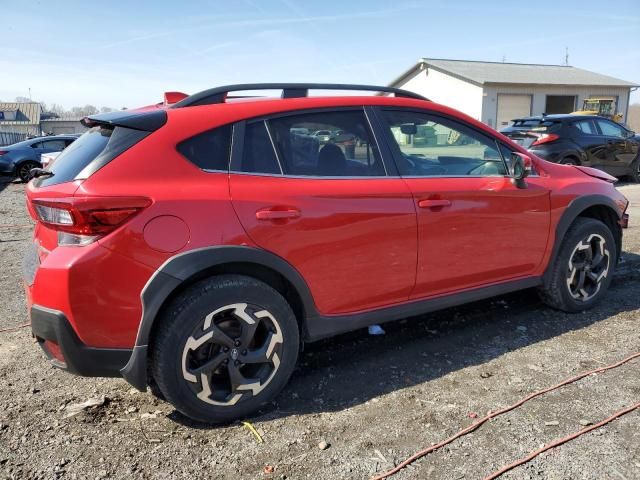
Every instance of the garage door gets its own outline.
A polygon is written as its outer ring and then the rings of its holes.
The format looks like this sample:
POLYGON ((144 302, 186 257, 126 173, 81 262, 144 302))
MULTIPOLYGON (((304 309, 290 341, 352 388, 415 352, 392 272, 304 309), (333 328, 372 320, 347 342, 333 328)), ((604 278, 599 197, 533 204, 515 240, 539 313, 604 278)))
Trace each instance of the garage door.
POLYGON ((528 116, 531 114, 531 107, 532 99, 531 95, 498 94, 497 119, 497 130, 499 130, 509 126, 512 119, 528 116))

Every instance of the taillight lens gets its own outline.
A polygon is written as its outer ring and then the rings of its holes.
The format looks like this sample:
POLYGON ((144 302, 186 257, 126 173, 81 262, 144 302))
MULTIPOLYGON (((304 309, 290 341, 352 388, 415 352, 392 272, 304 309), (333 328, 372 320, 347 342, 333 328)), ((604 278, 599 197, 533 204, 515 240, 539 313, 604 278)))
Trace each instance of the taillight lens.
POLYGON ((543 134, 539 135, 537 139, 531 144, 531 146, 544 144, 552 142, 557 140, 561 137, 559 135, 551 133, 552 134, 543 134))
POLYGON ((0 150, 0 156, 4 155, 4 154, 8 153, 8 151, 4 151, 0 150))
POLYGON ((79 246, 88 244, 116 229, 151 204, 151 200, 143 197, 74 197, 58 199, 34 199, 32 203, 34 212, 38 221, 49 228, 58 231, 58 237, 59 245, 74 245, 79 246))

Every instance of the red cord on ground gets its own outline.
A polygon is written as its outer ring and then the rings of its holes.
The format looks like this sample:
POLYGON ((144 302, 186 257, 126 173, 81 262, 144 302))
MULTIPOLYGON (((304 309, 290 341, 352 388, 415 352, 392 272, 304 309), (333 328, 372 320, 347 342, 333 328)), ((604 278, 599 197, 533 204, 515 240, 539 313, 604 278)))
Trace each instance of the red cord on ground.
POLYGON ((438 449, 451 443, 457 439, 475 430, 492 418, 493 418, 508 412, 522 405, 532 399, 561 387, 577 381, 590 375, 595 374, 618 367, 636 358, 640 357, 640 351, 614 364, 585 372, 570 378, 548 388, 533 393, 525 397, 512 405, 491 413, 467 427, 445 440, 435 445, 419 451, 399 464, 395 467, 379 475, 372 478, 372 480, 382 480, 394 474, 420 458, 438 449))
POLYGON ((636 404, 619 411, 607 418, 597 423, 565 437, 555 440, 549 444, 510 464, 503 467, 485 478, 484 480, 493 480, 510 470, 516 467, 528 462, 542 453, 576 438, 581 435, 603 426, 621 416, 631 412, 636 409, 640 408, 640 403, 636 403, 636 404))
POLYGON ((29 323, 22 324, 14 327, 4 328, 6 329, 0 329, 0 333, 5 332, 16 330, 27 327, 31 325, 30 321, 29 323))

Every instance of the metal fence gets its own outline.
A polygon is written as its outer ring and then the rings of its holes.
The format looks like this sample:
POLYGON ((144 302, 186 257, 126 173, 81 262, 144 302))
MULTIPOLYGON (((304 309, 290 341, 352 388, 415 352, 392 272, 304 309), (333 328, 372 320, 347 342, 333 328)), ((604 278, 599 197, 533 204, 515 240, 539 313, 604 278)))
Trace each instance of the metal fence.
POLYGON ((27 139, 27 133, 7 132, 0 132, 0 146, 4 146, 19 142, 27 139))

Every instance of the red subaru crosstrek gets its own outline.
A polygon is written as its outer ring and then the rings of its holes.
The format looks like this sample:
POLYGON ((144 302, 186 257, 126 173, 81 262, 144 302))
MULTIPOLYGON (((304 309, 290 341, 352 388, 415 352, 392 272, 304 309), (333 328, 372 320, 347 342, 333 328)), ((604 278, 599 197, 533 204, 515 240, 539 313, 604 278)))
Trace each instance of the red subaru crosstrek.
POLYGON ((463 114, 404 90, 356 85, 290 84, 255 84, 215 88, 193 95, 167 93, 163 104, 87 117, 84 122, 90 129, 45 170, 37 170, 27 188, 29 212, 36 221, 33 242, 25 257, 24 274, 33 332, 53 365, 86 376, 121 376, 141 391, 151 385, 183 414, 203 422, 224 422, 251 414, 283 388, 294 369, 301 343, 380 323, 534 286, 551 307, 574 313, 595 305, 608 289, 619 254, 628 201, 613 187, 614 178, 595 169, 553 164, 532 156, 506 137, 463 114), (308 97, 309 89, 376 91, 394 95, 308 97), (233 98, 229 92, 279 88, 280 98, 233 98), (317 131, 331 132, 321 139, 317 131))

